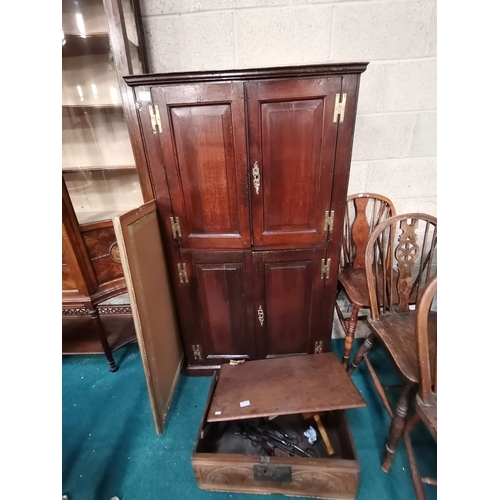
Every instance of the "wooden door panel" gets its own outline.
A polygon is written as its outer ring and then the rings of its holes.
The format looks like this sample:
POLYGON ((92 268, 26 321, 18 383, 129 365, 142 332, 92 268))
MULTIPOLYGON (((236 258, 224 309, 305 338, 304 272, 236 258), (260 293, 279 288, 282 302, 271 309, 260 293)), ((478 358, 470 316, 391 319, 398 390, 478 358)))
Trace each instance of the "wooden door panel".
POLYGON ((307 338, 305 334, 309 329, 309 319, 305 311, 309 311, 311 306, 311 286, 313 261, 306 261, 275 263, 266 263, 265 268, 265 283, 267 322, 266 328, 267 336, 267 352, 274 354, 285 354, 290 352, 307 353, 307 338))
POLYGON ((211 106, 199 106, 191 108, 171 109, 173 130, 176 138, 180 175, 183 191, 187 194, 184 198, 187 218, 189 220, 190 238, 194 235, 221 234, 238 236, 237 210, 230 210, 237 205, 236 192, 236 183, 233 159, 235 155, 231 138, 230 106, 225 104, 211 106))
POLYGON ((242 83, 218 83, 152 88, 153 100, 159 107, 163 131, 159 133, 166 174, 169 183, 174 215, 179 218, 181 230, 180 243, 183 248, 244 248, 250 246, 249 211, 244 107, 242 83))
POLYGON ((260 186, 252 185, 252 219, 254 244, 258 246, 275 245, 305 245, 322 243, 327 240, 327 233, 324 229, 324 214, 329 211, 334 163, 336 126, 333 122, 335 94, 340 92, 341 77, 334 78, 274 81, 255 81, 246 84, 248 102, 250 163, 260 178, 260 186))
POLYGON ((148 392, 156 430, 158 434, 162 433, 183 362, 183 352, 180 339, 167 266, 165 261, 158 218, 154 200, 113 220, 119 250, 129 295, 133 318, 145 374, 148 392))
POLYGON ((192 269, 191 296, 193 304, 199 304, 199 314, 196 322, 199 333, 201 352, 201 357, 206 361, 219 362, 226 359, 251 358, 255 357, 255 343, 253 317, 253 300, 251 258, 251 252, 194 252, 190 255, 184 255, 184 259, 192 269))
POLYGON ((323 288, 321 277, 321 261, 326 251, 318 248, 308 250, 272 251, 253 252, 254 267, 255 307, 257 345, 259 358, 290 354, 311 353, 314 341, 319 332, 317 331, 321 313, 321 299, 323 288))
POLYGON ((319 196, 318 192, 320 173, 318 152, 320 148, 323 108, 323 100, 313 100, 272 103, 263 103, 261 107, 263 132, 262 137, 262 149, 263 159, 262 164, 266 166, 266 183, 262 193, 264 210, 263 211, 264 218, 263 235, 271 235, 281 232, 306 232, 316 227, 314 200, 319 196))

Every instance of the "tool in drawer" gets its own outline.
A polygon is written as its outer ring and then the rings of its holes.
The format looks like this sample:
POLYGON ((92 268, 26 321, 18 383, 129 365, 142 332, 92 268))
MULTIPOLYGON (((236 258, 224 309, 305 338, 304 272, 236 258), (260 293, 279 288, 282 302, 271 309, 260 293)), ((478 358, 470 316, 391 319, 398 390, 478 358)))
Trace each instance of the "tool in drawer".
POLYGON ((335 451, 331 443, 326 430, 321 420, 321 415, 325 412, 313 412, 311 413, 303 413, 303 418, 306 420, 313 418, 315 421, 321 436, 323 440, 329 456, 335 455, 335 451))
POLYGON ((274 455, 274 449, 271 454, 268 449, 263 444, 263 442, 288 453, 290 456, 298 455, 303 457, 316 458, 316 454, 310 449, 303 449, 298 446, 298 439, 291 437, 275 424, 270 425, 269 421, 260 418, 257 422, 243 421, 238 422, 240 433, 245 439, 250 439, 254 447, 260 446, 267 455, 274 455))

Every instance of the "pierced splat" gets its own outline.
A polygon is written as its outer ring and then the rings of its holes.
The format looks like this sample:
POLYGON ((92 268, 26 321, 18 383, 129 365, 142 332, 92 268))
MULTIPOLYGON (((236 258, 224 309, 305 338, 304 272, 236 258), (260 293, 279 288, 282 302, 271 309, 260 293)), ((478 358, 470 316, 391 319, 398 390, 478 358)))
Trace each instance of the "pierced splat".
POLYGON ((366 273, 371 313, 373 320, 378 322, 380 314, 401 313, 409 311, 409 306, 416 303, 423 287, 436 269, 435 259, 437 246, 437 219, 430 215, 418 213, 412 213, 392 217, 378 225, 373 231, 368 241, 365 259, 366 273))
POLYGON ((398 239, 399 243, 395 251, 396 260, 398 261, 399 275, 397 287, 399 298, 398 312, 409 311, 409 299, 413 283, 412 276, 415 263, 419 256, 420 252, 419 246, 417 240, 416 230, 418 229, 418 220, 415 219, 410 222, 407 220, 402 220, 400 225, 402 232, 398 239))

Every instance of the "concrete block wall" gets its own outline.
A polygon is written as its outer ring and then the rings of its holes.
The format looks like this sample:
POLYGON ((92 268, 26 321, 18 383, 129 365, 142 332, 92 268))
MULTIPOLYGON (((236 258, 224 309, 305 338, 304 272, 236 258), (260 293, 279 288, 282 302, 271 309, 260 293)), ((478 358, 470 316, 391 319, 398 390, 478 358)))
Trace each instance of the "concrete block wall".
MULTIPOLYGON (((370 62, 367 71, 362 75, 349 187, 349 193, 367 191, 380 193, 392 199, 398 213, 416 211, 437 215, 436 107, 437 54, 436 31, 436 0, 339 0, 333 1, 311 0, 141 0, 143 22, 152 72, 163 72, 228 69, 338 62, 370 62)), ((340 335, 334 324, 334 336, 340 335)))

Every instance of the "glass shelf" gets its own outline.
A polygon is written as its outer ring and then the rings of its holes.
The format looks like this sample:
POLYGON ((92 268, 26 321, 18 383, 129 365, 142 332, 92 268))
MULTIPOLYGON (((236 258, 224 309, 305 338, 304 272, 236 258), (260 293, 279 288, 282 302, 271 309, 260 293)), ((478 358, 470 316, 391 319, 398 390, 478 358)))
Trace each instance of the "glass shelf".
MULTIPOLYGON (((105 220, 141 205, 143 201, 136 166, 124 113, 119 80, 128 70, 117 66, 110 40, 109 25, 103 0, 63 0, 62 9, 62 172, 79 224, 105 220)), ((124 52, 126 43, 130 57, 129 63, 134 74, 143 73, 137 25, 131 0, 113 0, 114 7, 121 6, 124 22, 122 26, 121 45, 116 49, 124 52)))

